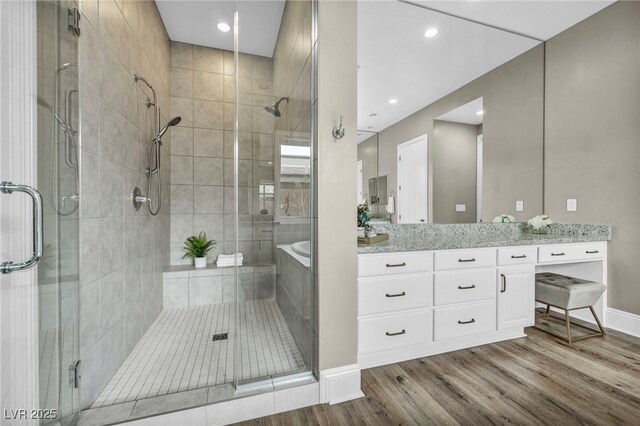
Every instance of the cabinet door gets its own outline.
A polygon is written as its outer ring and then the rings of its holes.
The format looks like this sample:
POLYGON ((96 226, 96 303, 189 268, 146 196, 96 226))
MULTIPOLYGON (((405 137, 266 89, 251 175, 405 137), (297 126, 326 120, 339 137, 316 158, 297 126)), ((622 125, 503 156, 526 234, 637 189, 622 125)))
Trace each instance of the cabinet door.
POLYGON ((524 327, 533 325, 535 321, 535 265, 523 265, 521 266, 502 267, 498 269, 497 308, 497 329, 503 329, 517 327, 524 327))

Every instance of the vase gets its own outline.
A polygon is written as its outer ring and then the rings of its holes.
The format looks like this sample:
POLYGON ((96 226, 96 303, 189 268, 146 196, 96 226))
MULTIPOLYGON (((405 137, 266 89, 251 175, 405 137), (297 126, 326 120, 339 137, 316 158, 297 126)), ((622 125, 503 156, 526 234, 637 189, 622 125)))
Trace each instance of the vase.
POLYGON ((207 258, 205 257, 197 257, 199 258, 194 258, 195 268, 205 268, 207 264, 207 258))
POLYGON ((541 228, 533 228, 532 231, 533 234, 543 235, 548 233, 549 229, 549 227, 548 225, 541 228))

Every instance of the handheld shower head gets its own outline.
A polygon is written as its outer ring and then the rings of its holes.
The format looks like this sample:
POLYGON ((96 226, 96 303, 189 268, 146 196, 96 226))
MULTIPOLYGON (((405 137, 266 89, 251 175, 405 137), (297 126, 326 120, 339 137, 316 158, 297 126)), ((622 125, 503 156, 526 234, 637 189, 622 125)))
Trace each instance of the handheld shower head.
POLYGON ((160 140, 165 133, 166 133, 169 128, 175 126, 180 123, 181 119, 182 118, 178 116, 173 118, 161 129, 156 137, 156 139, 160 140))
POLYGON ((279 110, 279 104, 285 99, 288 103, 290 98, 286 97, 281 97, 278 101, 271 105, 267 106, 265 106, 265 110, 270 113, 274 115, 275 117, 279 117, 281 116, 281 112, 279 110))

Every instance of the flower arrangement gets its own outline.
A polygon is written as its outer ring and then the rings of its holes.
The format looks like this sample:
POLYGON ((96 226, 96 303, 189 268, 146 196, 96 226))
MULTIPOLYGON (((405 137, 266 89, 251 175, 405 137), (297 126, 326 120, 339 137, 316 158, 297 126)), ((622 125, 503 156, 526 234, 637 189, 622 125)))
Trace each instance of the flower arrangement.
POLYGON ((503 214, 496 216, 493 220, 494 223, 515 223, 516 221, 515 217, 511 215, 503 214))
POLYGON ((364 204, 359 204, 357 207, 357 223, 358 227, 370 228, 367 224, 369 220, 369 215, 370 213, 369 208, 367 203, 362 203, 364 204))
POLYGON ((553 222, 548 215, 538 215, 528 221, 528 225, 532 228, 532 233, 537 234, 546 234, 550 228, 550 226, 553 222))

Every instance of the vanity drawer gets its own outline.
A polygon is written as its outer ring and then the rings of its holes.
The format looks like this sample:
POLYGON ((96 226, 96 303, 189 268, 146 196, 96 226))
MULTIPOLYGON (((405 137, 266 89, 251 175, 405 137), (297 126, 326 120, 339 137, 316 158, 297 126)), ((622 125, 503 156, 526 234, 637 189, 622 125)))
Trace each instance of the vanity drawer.
POLYGON ((487 267, 491 267, 496 265, 496 249, 471 249, 469 250, 456 250, 436 252, 435 257, 434 270, 446 270, 463 269, 487 267))
POLYGON ((489 299, 495 299, 496 295, 496 269, 485 269, 457 271, 436 272, 434 280, 434 303, 436 306, 449 304, 479 301, 489 299))
POLYGON ((403 252, 399 253, 369 254, 358 256, 358 277, 365 277, 387 275, 392 275, 408 273, 427 272, 432 270, 433 254, 429 252, 403 252))
POLYGON ((426 273, 408 274, 389 276, 362 278, 358 279, 358 316, 367 315, 422 308, 432 307, 432 298, 433 292, 432 288, 433 276, 431 272, 426 273))
POLYGON ((537 247, 509 247, 507 248, 498 248, 498 265, 502 266, 509 265, 529 264, 533 264, 537 262, 537 247))
POLYGON ((460 305, 449 307, 434 308, 434 340, 437 341, 496 330, 496 310, 494 301, 489 301, 470 304, 460 305))
POLYGON ((405 314, 391 315, 359 320, 358 337, 358 353, 366 353, 404 347, 424 343, 432 342, 432 313, 430 309, 405 314))
POLYGON ((538 250, 538 257, 539 263, 562 262, 583 260, 596 259, 600 259, 604 258, 604 252, 603 243, 600 243, 595 243, 580 244, 564 245, 554 245, 540 246, 538 250))

